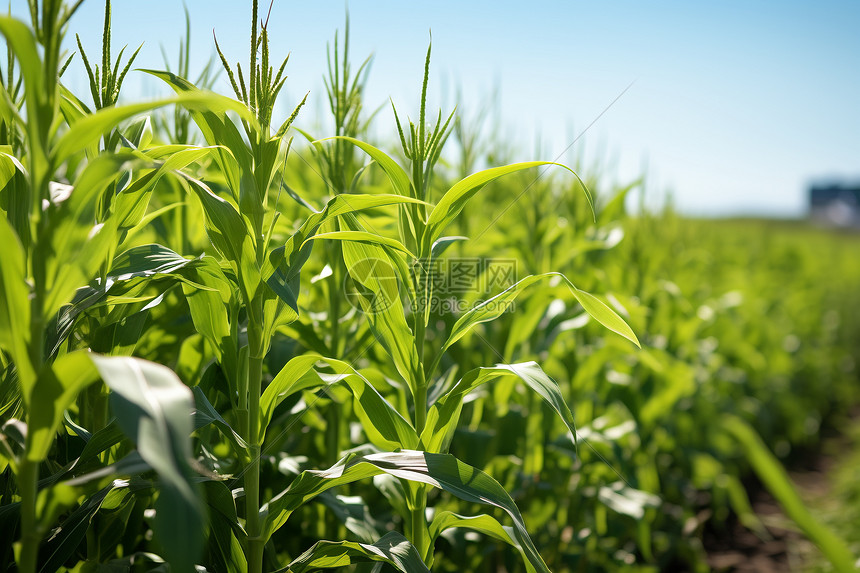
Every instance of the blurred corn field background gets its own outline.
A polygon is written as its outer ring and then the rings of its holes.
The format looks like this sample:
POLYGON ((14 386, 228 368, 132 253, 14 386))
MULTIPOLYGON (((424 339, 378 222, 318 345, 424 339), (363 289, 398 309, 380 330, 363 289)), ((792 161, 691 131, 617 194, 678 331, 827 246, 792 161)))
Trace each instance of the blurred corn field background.
MULTIPOLYGON (((860 236, 789 221, 690 219, 670 209, 629 211, 630 198, 647 192, 642 180, 613 185, 605 173, 576 160, 511 163, 511 143, 492 137, 491 113, 429 109, 426 92, 434 79, 429 45, 414 100, 377 108, 364 101, 370 58, 350 53, 348 20, 330 41, 324 89, 330 115, 321 122, 303 118, 303 97, 284 103, 292 112, 278 117, 289 65, 285 54, 270 54, 268 7, 251 2, 249 54, 224 53, 201 69, 192 69, 188 34, 162 70, 134 70, 137 48, 111 52, 111 2, 105 2, 102 54, 60 49, 78 3, 29 0, 30 21, 0 17, 7 50, 0 95, 0 566, 4 571, 304 571, 345 566, 357 571, 709 571, 707 539, 740 527, 767 541, 771 533, 751 506, 750 493, 769 490, 797 531, 818 548, 805 567, 851 572, 860 553, 856 531, 809 511, 783 468, 816 451, 826 433, 843 429, 858 401, 857 351, 860 346, 860 236), (142 74, 175 95, 144 102, 121 92, 126 74, 142 74), (399 130, 372 142, 369 130, 380 114, 391 114, 399 130), (63 82, 70 75, 86 76, 90 93, 72 93, 63 82), (219 73, 232 89, 227 95, 211 92, 219 73)), ((857 505, 849 465, 840 495, 857 505)))

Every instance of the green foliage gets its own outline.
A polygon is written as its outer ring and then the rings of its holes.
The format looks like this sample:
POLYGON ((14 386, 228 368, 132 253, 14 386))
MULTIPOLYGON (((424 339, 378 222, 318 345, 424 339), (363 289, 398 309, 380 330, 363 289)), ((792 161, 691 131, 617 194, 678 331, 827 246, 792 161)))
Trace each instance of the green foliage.
POLYGON ((139 53, 142 46, 138 47, 130 57, 120 72, 120 67, 125 47, 122 48, 117 56, 116 62, 111 63, 111 0, 106 0, 103 33, 102 58, 102 64, 100 69, 98 64, 92 66, 81 43, 80 37, 76 35, 77 44, 86 70, 95 109, 99 110, 116 104, 124 80, 134 61, 139 53))
POLYGON ((851 571, 855 569, 854 558, 844 542, 832 531, 821 525, 807 510, 778 461, 762 442, 753 429, 736 417, 727 416, 723 423, 727 429, 741 444, 758 476, 766 485, 786 511, 787 515, 801 527, 809 538, 814 541, 838 571, 851 571))
POLYGON ((190 16, 175 71, 145 70, 177 92, 173 98, 116 105, 132 60, 111 59, 110 2, 106 2, 102 62, 94 67, 80 48, 94 103, 93 111, 61 84, 60 44, 73 11, 57 0, 31 1, 31 25, 0 16, 9 54, 0 100, 0 536, 15 543, 0 549, 3 570, 299 571, 350 566, 356 570, 583 571, 704 567, 702 529, 719 530, 734 512, 747 527, 762 532, 740 481, 753 469, 762 475, 801 526, 839 567, 851 558, 799 505, 769 448, 782 457, 815 442, 825 417, 856 402, 856 325, 843 319, 858 311, 856 239, 803 228, 772 228, 763 223, 687 221, 666 213, 627 215, 624 200, 636 184, 609 190, 595 174, 584 179, 563 165, 539 160, 498 166, 504 142, 486 142, 455 121, 463 165, 451 164, 445 149, 454 115, 427 122, 430 47, 426 56, 417 124, 398 125, 401 156, 368 141, 364 99, 370 58, 352 73, 348 29, 333 42, 325 85, 331 113, 330 135, 293 150, 289 134, 302 106, 275 122, 287 62, 270 66, 268 22, 253 1, 249 68, 233 67, 215 44, 236 99, 213 93, 209 67, 190 82, 190 16), (172 122, 150 117, 173 105, 172 122))

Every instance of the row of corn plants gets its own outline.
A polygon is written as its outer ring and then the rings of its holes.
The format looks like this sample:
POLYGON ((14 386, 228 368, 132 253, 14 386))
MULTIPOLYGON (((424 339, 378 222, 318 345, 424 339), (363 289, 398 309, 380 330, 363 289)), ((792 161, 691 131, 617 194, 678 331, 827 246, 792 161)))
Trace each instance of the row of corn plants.
MULTIPOLYGON (((368 127, 389 110, 368 112, 363 98, 371 61, 352 67, 348 25, 330 46, 324 82, 329 116, 317 125, 303 120, 304 96, 285 117, 275 118, 288 64, 269 53, 269 16, 252 0, 248 64, 234 64, 215 41, 217 60, 191 78, 190 16, 175 68, 131 71, 138 52, 111 57, 111 2, 105 2, 102 60, 61 52, 77 3, 29 0, 30 23, 0 17, 8 54, 0 97, 0 240, 4 246, 0 271, 0 564, 18 571, 297 571, 350 566, 357 570, 519 571, 707 568, 701 537, 735 519, 764 536, 740 480, 772 458, 755 434, 783 459, 816 442, 819 429, 856 399, 854 354, 860 333, 846 318, 857 305, 858 265, 854 238, 756 225, 685 221, 670 213, 628 215, 624 198, 640 187, 604 188, 598 169, 540 161, 511 163, 507 144, 484 140, 481 124, 427 109, 431 49, 427 51, 415 122, 392 105, 394 149, 368 143, 368 127), (175 95, 154 101, 127 104, 120 90, 128 73, 143 74, 175 95), (79 97, 64 86, 62 76, 86 73, 91 93, 79 97), (211 92, 218 67, 230 96, 211 92)), ((850 562, 850 550, 836 541, 821 548, 838 568, 850 562)), ((800 523, 817 542, 815 524, 800 523)))

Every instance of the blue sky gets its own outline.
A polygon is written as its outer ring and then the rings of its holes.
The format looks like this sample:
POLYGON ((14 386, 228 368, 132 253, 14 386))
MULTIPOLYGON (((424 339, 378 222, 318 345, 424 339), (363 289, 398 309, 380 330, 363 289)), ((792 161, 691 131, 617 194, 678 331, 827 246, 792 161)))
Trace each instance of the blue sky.
MULTIPOLYGON (((540 139, 540 159, 553 159, 633 81, 633 85, 572 147, 589 164, 601 164, 608 180, 627 181, 647 171, 649 196, 655 201, 669 190, 682 212, 705 215, 758 214, 789 216, 804 214, 808 184, 820 180, 860 181, 860 2, 612 2, 401 2, 380 0, 349 3, 353 59, 375 53, 366 97, 373 108, 391 99, 414 116, 430 29, 433 35, 430 94, 432 107, 450 109, 457 86, 463 95, 463 110, 468 116, 499 87, 502 137, 517 150, 516 159, 535 159, 540 139)), ((310 90, 309 104, 298 123, 311 128, 324 107, 322 79, 326 44, 343 24, 344 0, 299 3, 276 0, 270 23, 274 55, 292 53, 282 113, 310 90)), ((144 42, 139 67, 161 67, 160 44, 174 54, 184 27, 181 2, 164 0, 114 0, 114 49, 144 42)), ((231 61, 247 61, 251 1, 187 0, 192 17, 194 70, 212 53, 212 29, 231 61)), ((71 22, 70 31, 80 33, 86 50, 94 55, 100 49, 103 2, 87 0, 71 22)), ((127 82, 126 97, 156 96, 162 88, 153 80, 138 74, 127 82)), ((394 135, 391 113, 385 108, 377 121, 376 135, 384 141, 394 135)), ((71 65, 69 83, 78 93, 85 94, 80 60, 71 65)), ((22 13, 27 3, 13 0, 13 12, 22 13)))

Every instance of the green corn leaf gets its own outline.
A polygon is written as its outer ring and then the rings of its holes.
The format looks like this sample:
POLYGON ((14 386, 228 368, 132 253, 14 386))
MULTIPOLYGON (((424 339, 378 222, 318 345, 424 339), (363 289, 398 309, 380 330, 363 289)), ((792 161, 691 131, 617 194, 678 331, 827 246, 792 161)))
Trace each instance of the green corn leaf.
POLYGON ((416 198, 417 197, 410 181, 408 174, 389 156, 380 150, 369 144, 354 138, 345 136, 337 136, 319 140, 314 144, 333 139, 346 141, 355 145, 364 151, 380 166, 387 176, 397 194, 406 197, 416 198))
POLYGON ((275 496, 260 508, 261 519, 264 523, 263 536, 267 539, 282 526, 286 523, 292 513, 307 502, 323 492, 335 487, 375 476, 383 472, 370 463, 360 463, 365 459, 352 453, 327 470, 307 470, 303 472, 292 482, 288 488, 275 496))
POLYGON ((43 461, 48 454, 57 432, 62 425, 64 412, 74 402, 81 390, 98 379, 98 374, 93 366, 89 352, 79 351, 62 356, 52 364, 45 365, 40 372, 29 398, 29 411, 27 441, 27 459, 34 462, 43 461))
POLYGON ((452 328, 451 332, 440 353, 446 350, 478 324, 496 319, 503 314, 522 291, 531 285, 541 280, 553 277, 559 277, 566 283, 570 291, 588 314, 594 318, 605 327, 629 340, 638 346, 640 345, 636 336, 624 320, 605 304, 591 294, 579 289, 561 273, 543 273, 545 274, 527 276, 502 292, 469 310, 460 317, 452 328))
MULTIPOLYGON (((541 322, 545 320, 550 309, 556 300, 568 307, 557 295, 556 290, 545 281, 540 284, 533 285, 529 294, 510 316, 511 320, 509 335, 501 352, 502 356, 515 356, 519 347, 527 344, 535 332, 539 330, 541 322)), ((553 331, 542 342, 541 348, 551 348, 553 331)), ((589 322, 587 314, 580 321, 583 325, 589 322)), ((538 352, 538 347, 533 349, 538 352)))
POLYGON ((415 548, 401 533, 390 531, 373 544, 345 541, 319 541, 280 571, 298 573, 311 570, 342 567, 355 563, 369 562, 386 563, 398 571, 405 573, 430 572, 415 548))
POLYGON ((102 453, 120 442, 124 438, 124 434, 115 418, 104 427, 93 434, 84 447, 80 455, 68 470, 70 471, 85 467, 94 460, 102 453))
POLYGON ((48 320, 65 304, 71 299, 75 290, 89 283, 116 245, 116 220, 111 218, 99 226, 94 225, 96 219, 99 197, 115 182, 122 172, 141 164, 140 156, 127 151, 114 154, 104 154, 90 161, 74 183, 74 187, 68 199, 50 207, 51 225, 46 231, 50 235, 41 238, 36 250, 36 255, 46 261, 46 295, 43 315, 48 320))
MULTIPOLYGON (((342 139, 360 148, 372 158, 383 170, 394 188, 394 192, 405 197, 417 198, 418 194, 412 184, 407 173, 390 157, 382 151, 364 142, 354 138, 345 136, 337 136, 327 139, 342 139)), ((399 208, 398 228, 401 240, 410 248, 417 250, 419 237, 415 237, 413 214, 404 205, 399 208)), ((314 142, 315 146, 325 139, 314 142)), ((405 141, 403 150, 406 151, 405 141)))
POLYGON ((513 164, 489 169, 470 175, 453 185, 443 196, 433 209, 428 219, 422 242, 422 256, 429 255, 431 244, 441 237, 443 231, 459 214, 471 198, 486 185, 499 177, 534 167, 549 165, 556 165, 573 172, 567 167, 561 164, 543 161, 533 161, 513 164))
MULTIPOLYGON (((272 138, 263 143, 259 151, 260 155, 259 162, 255 167, 255 178, 256 182, 255 189, 258 194, 257 199, 261 205, 265 205, 267 201, 266 194, 278 172, 277 163, 279 153, 281 149, 282 139, 278 138, 272 138)), ((289 151, 287 148, 287 155, 289 151)))
POLYGON ((447 450, 457 425, 462 407, 463 401, 467 394, 479 386, 502 376, 516 376, 541 397, 558 415, 565 424, 575 441, 576 431, 573 415, 564 399, 556 382, 546 374, 535 361, 516 364, 500 364, 493 367, 478 368, 470 371, 449 390, 437 399, 428 412, 426 425, 421 437, 425 448, 434 452, 443 452, 447 450))
POLYGON ((387 453, 368 456, 364 459, 373 458, 373 463, 390 475, 410 481, 424 483, 442 489, 467 502, 492 505, 506 512, 514 524, 511 532, 513 537, 529 555, 529 561, 538 571, 549 573, 549 570, 532 542, 518 508, 505 489, 493 478, 480 470, 469 465, 448 454, 437 454, 405 450, 400 452, 387 453))
MULTIPOLYGON (((263 336, 265 341, 269 341, 274 337, 277 330, 293 323, 299 318, 299 314, 291 307, 266 283, 261 283, 259 288, 261 292, 263 311, 263 336)), ((265 349, 268 351, 268 344, 265 349)))
POLYGON ((494 518, 485 514, 474 516, 464 516, 448 511, 443 511, 435 514, 429 528, 431 540, 435 541, 445 530, 456 528, 464 528, 474 530, 512 546, 521 554, 526 570, 530 573, 535 573, 539 570, 543 570, 543 561, 539 554, 532 554, 515 539, 515 531, 510 526, 503 526, 494 518))
POLYGON ((244 119, 253 120, 252 116, 244 104, 217 94, 199 91, 192 92, 182 92, 171 98, 102 109, 91 115, 83 117, 72 125, 69 129, 57 142, 52 152, 53 165, 60 165, 76 153, 85 149, 123 121, 138 115, 167 105, 178 104, 191 109, 204 109, 212 113, 234 112, 244 119))
POLYGON ((298 294, 300 275, 303 266, 311 254, 312 245, 306 242, 316 234, 323 223, 345 214, 383 206, 406 203, 423 203, 419 200, 401 196, 380 194, 378 195, 339 195, 330 200, 323 209, 308 216, 300 228, 289 238, 284 246, 273 249, 264 263, 262 271, 262 277, 274 292, 295 311, 298 312, 298 294))
POLYGON ((6 90, 0 90, 0 120, 8 124, 17 124, 20 126, 24 126, 27 124, 20 114, 17 105, 12 100, 9 94, 6 90))
MULTIPOLYGON (((155 287, 158 279, 171 279, 169 284, 175 284, 172 280, 178 280, 191 285, 198 290, 208 288, 188 280, 184 275, 200 263, 199 259, 187 259, 167 248, 157 244, 149 244, 134 247, 123 252, 115 258, 105 279, 100 279, 92 285, 78 289, 70 303, 62 307, 49 326, 47 337, 46 348, 50 356, 55 355, 71 332, 78 316, 89 309, 107 304, 122 304, 119 293, 137 288, 155 287)), ((157 293, 149 298, 155 298, 157 293)))
POLYGON ((117 573, 134 569, 136 567, 144 568, 149 573, 169 573, 174 570, 168 564, 165 559, 155 553, 143 551, 138 551, 121 558, 111 559, 102 563, 91 563, 84 562, 80 570, 81 573, 117 573))
POLYGON ((380 395, 367 379, 345 362, 311 354, 297 357, 289 361, 268 386, 260 399, 261 417, 260 436, 264 435, 275 409, 285 398, 300 391, 313 390, 342 382, 349 388, 354 398, 354 408, 370 441, 380 448, 417 447, 418 437, 411 425, 380 395), (318 362, 324 362, 334 371, 333 375, 315 367, 318 362))
POLYGON ((261 508, 266 538, 284 524, 292 512, 310 499, 331 488, 384 473, 400 479, 433 486, 442 489, 467 502, 491 505, 505 511, 513 522, 512 536, 525 550, 534 555, 539 566, 535 568, 543 573, 549 573, 528 535, 522 516, 510 496, 500 484, 488 475, 448 454, 439 454, 410 450, 403 450, 362 456, 350 455, 327 470, 320 471, 306 470, 286 489, 261 508))
POLYGON ((239 366, 237 321, 239 293, 234 291, 233 284, 213 257, 205 256, 193 270, 191 275, 194 281, 207 287, 205 290, 183 283, 183 292, 188 303, 195 329, 207 340, 231 387, 237 387, 237 375, 239 366))
MULTIPOLYGON (((248 199, 258 197, 255 183, 251 175, 254 171, 253 158, 239 130, 230 119, 213 111, 201 110, 191 111, 191 116, 200 129, 208 145, 223 149, 214 154, 214 158, 230 189, 236 202, 242 204, 243 208, 249 203, 248 199), (245 202, 242 201, 242 185, 246 185, 245 194, 245 202)), ((259 209, 261 205, 252 207, 257 211, 255 216, 260 216, 259 209)))
POLYGON ((219 566, 218 570, 222 570, 228 573, 246 573, 248 568, 243 549, 238 536, 247 536, 239 523, 232 493, 223 482, 205 481, 203 487, 210 510, 209 514, 207 552, 214 565, 219 566))
POLYGON ((696 372, 695 367, 687 362, 677 359, 670 353, 656 349, 648 349, 647 351, 652 359, 658 363, 663 371, 661 377, 666 381, 654 390, 643 403, 638 415, 639 422, 643 428, 648 428, 661 422, 665 413, 672 410, 677 402, 685 397, 694 395, 697 389, 696 372))
MULTIPOLYGON (((80 119, 92 113, 88 107, 68 89, 61 85, 60 88, 61 97, 60 102, 60 110, 67 124, 71 125, 80 119)), ((90 157, 93 157, 99 153, 96 145, 91 149, 86 151, 91 152, 90 157)))
POLYGON ((265 432, 271 420, 275 409, 284 399, 297 392, 323 385, 322 381, 313 372, 314 365, 322 358, 317 355, 311 354, 296 357, 292 359, 276 374, 271 383, 267 385, 260 399, 260 432, 261 440, 265 436, 265 432))
POLYGON ((28 352, 28 345, 30 338, 30 313, 29 288, 26 282, 25 258, 23 249, 17 235, 4 215, 0 215, 0 242, 3 246, 3 261, 0 267, 0 347, 9 353, 16 366, 20 383, 25 401, 29 401, 35 379, 34 367, 31 363, 28 352))
POLYGON ((256 263, 256 247, 243 218, 232 204, 212 192, 204 183, 188 176, 183 176, 183 180, 187 182, 200 201, 206 217, 206 231, 214 247, 233 267, 239 277, 239 285, 245 301, 252 300, 260 282, 260 271, 256 263))
POLYGON ((815 519, 803 503, 784 468, 763 442, 754 429, 741 419, 735 416, 726 414, 722 420, 722 427, 741 445, 747 458, 758 476, 789 516, 821 551, 838 572, 846 572, 855 571, 855 558, 841 537, 815 519))
MULTIPOLYGON (((115 284, 119 282, 135 279, 154 277, 160 275, 173 275, 181 277, 180 270, 188 270, 198 265, 200 259, 192 259, 186 258, 166 247, 158 244, 143 244, 126 250, 116 257, 110 267, 108 278, 105 282, 115 284)), ((198 288, 203 288, 202 285, 194 284, 198 288)))
POLYGON ((134 149, 142 149, 148 146, 152 139, 152 126, 150 116, 145 116, 129 124, 127 128, 123 130, 126 144, 131 144, 134 149))
POLYGON ((70 432, 72 434, 80 438, 85 442, 89 442, 93 434, 70 418, 69 411, 65 411, 63 417, 64 425, 70 432))
POLYGON ((215 554, 211 558, 221 565, 226 573, 247 573, 248 567, 243 546, 237 537, 229 521, 221 516, 213 516, 209 524, 209 535, 210 555, 215 554))
POLYGON ((110 400, 112 409, 123 431, 133 439, 143 460, 159 474, 161 486, 156 504, 155 532, 169 562, 179 571, 191 571, 202 550, 205 512, 192 484, 187 460, 191 457, 192 414, 194 407, 192 392, 166 367, 142 360, 126 357, 106 357, 91 355, 92 361, 111 390, 110 400))
POLYGON ((117 480, 119 487, 112 485, 105 488, 90 496, 67 517, 63 521, 62 528, 43 545, 40 551, 42 555, 40 573, 52 573, 61 569, 63 565, 77 550, 79 545, 86 535, 93 519, 110 493, 116 491, 127 490, 126 484, 117 480))
MULTIPOLYGON (((230 152, 216 155, 216 160, 227 181, 227 185, 242 208, 243 215, 247 213, 256 223, 262 215, 262 196, 269 187, 259 187, 253 176, 255 169, 253 157, 238 128, 224 113, 230 108, 197 108, 190 109, 190 114, 201 131, 207 143, 212 146, 218 145, 226 148, 230 152)), ((187 80, 169 72, 150 70, 141 70, 163 80, 179 95, 203 95, 210 93, 199 89, 187 80)), ((242 121, 254 131, 260 132, 260 127, 255 116, 243 103, 236 100, 229 100, 231 106, 243 107, 243 113, 239 114, 242 121)), ((275 144, 275 153, 279 144, 275 144)))
POLYGON ((17 158, 7 153, 0 151, 0 212, 5 211, 5 216, 17 235, 19 244, 25 252, 29 249, 31 241, 30 214, 31 206, 31 195, 30 184, 26 170, 17 158))
POLYGON ((456 242, 468 240, 468 237, 462 236, 446 236, 435 240, 431 247, 431 261, 442 255, 448 248, 450 246, 456 242))
POLYGON ((357 242, 391 248, 404 253, 415 259, 416 255, 411 252, 397 240, 371 233, 362 231, 356 231, 344 230, 318 234, 307 239, 304 244, 314 240, 327 240, 350 241, 357 242))
POLYGON ((224 436, 229 440, 235 451, 238 455, 248 457, 248 445, 242 438, 218 412, 211 404, 203 391, 197 385, 192 389, 194 396, 195 403, 194 424, 194 429, 199 430, 211 424, 215 425, 224 436))
POLYGON ((381 537, 379 524, 373 519, 369 507, 360 496, 335 495, 331 492, 323 492, 318 498, 327 508, 331 510, 348 531, 357 537, 359 541, 366 543, 372 543, 381 537))
POLYGON ((129 356, 133 354, 136 347, 140 341, 144 326, 150 314, 151 305, 157 305, 161 299, 157 297, 147 304, 143 310, 138 311, 139 305, 127 305, 119 313, 113 312, 101 322, 91 335, 90 349, 94 351, 115 356, 129 356))
MULTIPOLYGON (((29 151, 37 172, 41 172, 47 168, 47 159, 44 154, 47 144, 46 138, 54 112, 50 107, 50 98, 46 91, 43 80, 45 76, 44 69, 33 33, 23 22, 7 16, 0 16, 0 31, 19 62, 25 88, 25 100, 27 115, 27 120, 21 124, 27 132, 30 145, 29 151)), ((5 109, 3 115, 21 119, 13 105, 11 109, 5 109)), ((9 99, 5 97, 6 105, 0 104, 0 107, 8 108, 9 99)))
MULTIPOLYGON (((414 253, 407 253, 412 259, 408 260, 403 255, 403 250, 395 246, 403 244, 395 241, 392 245, 385 244, 385 241, 363 240, 364 245, 381 247, 399 279, 401 287, 406 287, 406 293, 413 308, 418 308, 418 299, 415 287, 413 264, 421 263, 414 258, 414 253)), ((345 214, 341 222, 341 228, 346 232, 354 232, 363 233, 361 223, 355 213, 345 214)), ((405 210, 405 206, 401 205, 400 209, 405 210)))
POLYGON ((204 480, 201 485, 202 492, 207 504, 211 510, 210 515, 213 513, 218 513, 232 523, 235 523, 235 529, 241 532, 243 527, 239 524, 236 504, 232 492, 225 482, 212 480, 204 480))
POLYGON ((380 474, 373 477, 373 485, 386 499, 396 514, 403 516, 409 515, 409 505, 411 501, 407 499, 407 495, 412 495, 407 493, 403 483, 398 479, 388 474, 380 474))
POLYGON ((152 190, 164 173, 159 170, 148 172, 122 187, 121 191, 111 198, 111 209, 118 222, 118 227, 122 230, 128 230, 140 224, 144 217, 152 194, 152 190))
POLYGON ((186 206, 181 202, 174 202, 154 210, 148 213, 139 221, 135 227, 128 229, 125 236, 127 241, 129 242, 140 233, 148 230, 148 226, 155 220, 172 211, 180 209, 186 206))
POLYGON ((626 213, 625 203, 627 197, 632 190, 641 187, 644 180, 640 178, 627 185, 616 193, 600 210, 599 214, 601 221, 608 223, 622 219, 626 213))
POLYGON ((620 335, 634 343, 637 347, 642 348, 635 334, 622 318, 608 306, 593 295, 587 292, 577 289, 565 276, 565 280, 576 298, 587 313, 608 329, 620 335))
POLYGON ((119 221, 119 229, 126 229, 131 228, 141 223, 146 213, 146 209, 153 191, 162 176, 181 169, 206 157, 218 149, 213 147, 176 146, 170 145, 167 150, 154 149, 148 151, 147 156, 155 158, 163 156, 167 158, 158 165, 156 170, 132 182, 115 197, 111 207, 119 221))
POLYGON ((631 517, 639 521, 644 520, 646 508, 659 506, 660 502, 659 497, 644 491, 635 489, 620 480, 607 486, 601 486, 596 493, 599 501, 617 513, 631 517))
POLYGON ((415 337, 407 322, 399 291, 399 275, 396 264, 388 255, 384 249, 375 245, 347 242, 342 245, 344 263, 352 279, 369 292, 359 293, 359 302, 365 313, 374 335, 390 356, 395 367, 402 377, 411 387, 419 383, 423 375, 418 358, 415 337))
MULTIPOLYGON (((69 476, 67 472, 61 471, 39 481, 38 506, 41 512, 40 521, 46 529, 54 526, 60 515, 77 505, 82 495, 87 494, 111 484, 123 484, 122 478, 131 476, 136 478, 153 469, 141 459, 137 451, 132 451, 114 463, 107 465, 99 463, 97 469, 60 482, 60 480, 69 476)), ((151 487, 141 478, 137 482, 138 488, 142 483, 144 488, 151 487)))
MULTIPOLYGON (((55 314, 72 299, 77 289, 84 286, 92 280, 101 266, 108 260, 116 246, 117 227, 115 219, 109 219, 106 223, 87 227, 78 226, 69 234, 66 246, 53 251, 59 255, 48 257, 46 243, 41 243, 36 250, 36 256, 45 256, 48 260, 48 275, 45 281, 50 285, 44 302, 43 315, 47 320, 55 314), (80 246, 80 250, 72 251, 69 247, 76 244, 80 246), (90 233, 83 234, 86 229, 90 233)), ((51 243, 58 245, 63 242, 59 233, 53 232, 51 243)))

